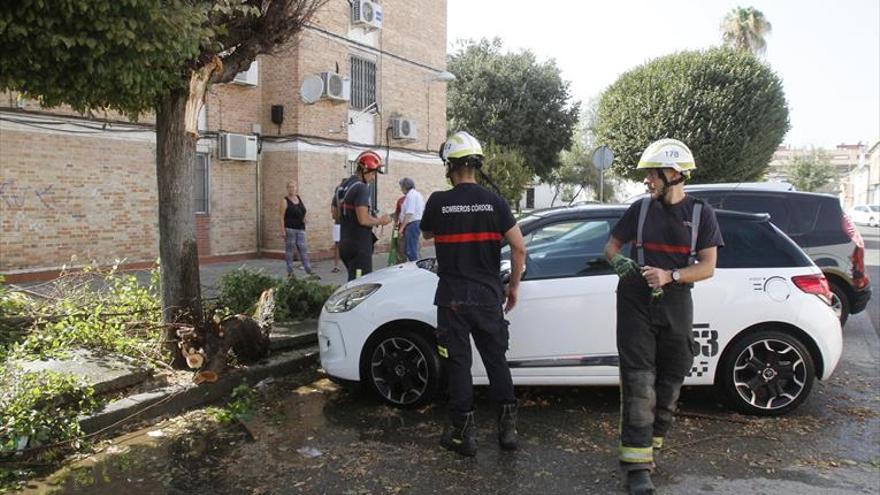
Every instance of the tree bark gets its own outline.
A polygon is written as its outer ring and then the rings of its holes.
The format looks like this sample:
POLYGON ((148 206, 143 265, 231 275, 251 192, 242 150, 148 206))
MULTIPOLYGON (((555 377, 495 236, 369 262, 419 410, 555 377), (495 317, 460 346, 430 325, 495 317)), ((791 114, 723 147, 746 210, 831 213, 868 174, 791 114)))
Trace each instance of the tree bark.
MULTIPOLYGON (((159 101, 156 108, 157 172, 159 227, 159 246, 163 318, 166 323, 187 323, 199 330, 202 326, 202 313, 198 256, 195 234, 193 205, 194 165, 196 138, 185 131, 185 110, 188 98, 188 90, 184 88, 171 92, 159 101)), ((186 368, 186 363, 177 345, 176 329, 170 325, 166 331, 166 347, 174 355, 173 367, 186 368)))

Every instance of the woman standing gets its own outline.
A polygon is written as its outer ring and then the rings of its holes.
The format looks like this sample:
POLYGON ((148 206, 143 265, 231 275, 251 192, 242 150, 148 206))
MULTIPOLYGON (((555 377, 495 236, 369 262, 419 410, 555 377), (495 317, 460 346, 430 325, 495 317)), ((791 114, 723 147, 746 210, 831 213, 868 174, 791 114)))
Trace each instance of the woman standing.
POLYGON ((285 257, 288 276, 294 276, 293 256, 295 248, 298 252, 305 270, 308 274, 317 277, 313 272, 309 259, 305 233, 305 223, 306 207, 297 193, 296 183, 292 181, 287 183, 287 194, 281 203, 282 237, 285 241, 285 257))

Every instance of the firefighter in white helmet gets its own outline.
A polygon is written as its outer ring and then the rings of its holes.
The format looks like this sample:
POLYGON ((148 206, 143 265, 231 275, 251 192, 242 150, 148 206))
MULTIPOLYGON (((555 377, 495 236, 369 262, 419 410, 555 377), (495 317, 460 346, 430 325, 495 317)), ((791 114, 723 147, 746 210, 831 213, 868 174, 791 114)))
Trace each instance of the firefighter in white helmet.
POLYGON ((723 239, 713 210, 709 205, 684 193, 683 182, 696 167, 692 153, 683 142, 673 139, 662 139, 649 145, 642 155, 637 168, 646 172, 644 182, 650 196, 632 204, 615 227, 605 248, 605 254, 620 278, 617 290, 617 340, 621 386, 621 409, 619 459, 630 494, 653 494, 654 488, 651 479, 655 452, 661 448, 672 421, 683 379, 689 374, 698 349, 692 333, 693 307, 691 291, 694 282, 711 278, 716 264, 717 248, 723 246, 723 239), (620 253, 621 247, 631 242, 630 258, 620 253))
POLYGON ((506 201, 498 195, 477 184, 475 178, 482 166, 483 152, 479 142, 467 132, 456 132, 444 144, 439 153, 454 187, 450 190, 433 193, 427 201, 420 226, 425 238, 434 239, 439 279, 434 301, 437 308, 437 338, 438 352, 444 363, 449 399, 450 425, 441 437, 441 446, 465 456, 473 456, 476 452, 476 431, 473 400, 471 338, 480 354, 490 382, 490 398, 498 404, 498 440, 502 449, 511 450, 517 447, 516 421, 517 408, 511 376, 505 355, 508 348, 508 325, 503 312, 512 310, 516 303, 519 284, 525 261, 525 248, 521 232, 506 201), (507 241, 511 249, 511 273, 506 292, 500 273, 502 239, 507 241))

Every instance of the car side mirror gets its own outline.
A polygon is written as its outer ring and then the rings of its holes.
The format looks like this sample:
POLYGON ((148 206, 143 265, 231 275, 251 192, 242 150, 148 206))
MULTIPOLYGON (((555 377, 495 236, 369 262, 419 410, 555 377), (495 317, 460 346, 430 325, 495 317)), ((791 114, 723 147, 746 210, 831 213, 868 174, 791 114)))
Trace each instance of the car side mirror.
POLYGON ((512 265, 510 260, 502 260, 500 267, 500 273, 502 284, 506 285, 509 283, 511 274, 511 267, 512 265))

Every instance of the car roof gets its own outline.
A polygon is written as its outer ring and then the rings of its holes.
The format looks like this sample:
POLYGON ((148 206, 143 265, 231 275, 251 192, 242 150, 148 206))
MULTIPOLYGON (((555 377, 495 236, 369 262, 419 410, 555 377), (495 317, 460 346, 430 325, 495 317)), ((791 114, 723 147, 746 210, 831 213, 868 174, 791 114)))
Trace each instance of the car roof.
MULTIPOLYGON (((755 194, 768 194, 817 199, 822 200, 830 200, 839 201, 838 197, 832 194, 825 193, 803 192, 792 190, 752 187, 748 185, 724 184, 703 184, 701 185, 689 185, 685 186, 685 191, 697 194, 708 192, 717 192, 731 195, 744 193, 755 194)), ((626 199, 624 203, 632 203, 646 196, 644 193, 626 199)))
MULTIPOLYGON (((544 219, 554 220, 568 218, 579 218, 610 213, 617 213, 621 214, 628 209, 631 205, 623 204, 589 204, 591 205, 568 206, 563 206, 538 210, 522 217, 520 221, 528 219, 529 222, 544 219)), ((770 217, 767 213, 749 213, 737 211, 719 209, 714 211, 718 217, 760 222, 769 221, 770 217)))
POLYGON ((715 189, 719 188, 726 189, 772 191, 789 191, 793 192, 797 191, 794 185, 787 182, 744 182, 740 183, 723 183, 685 185, 685 190, 715 189))

